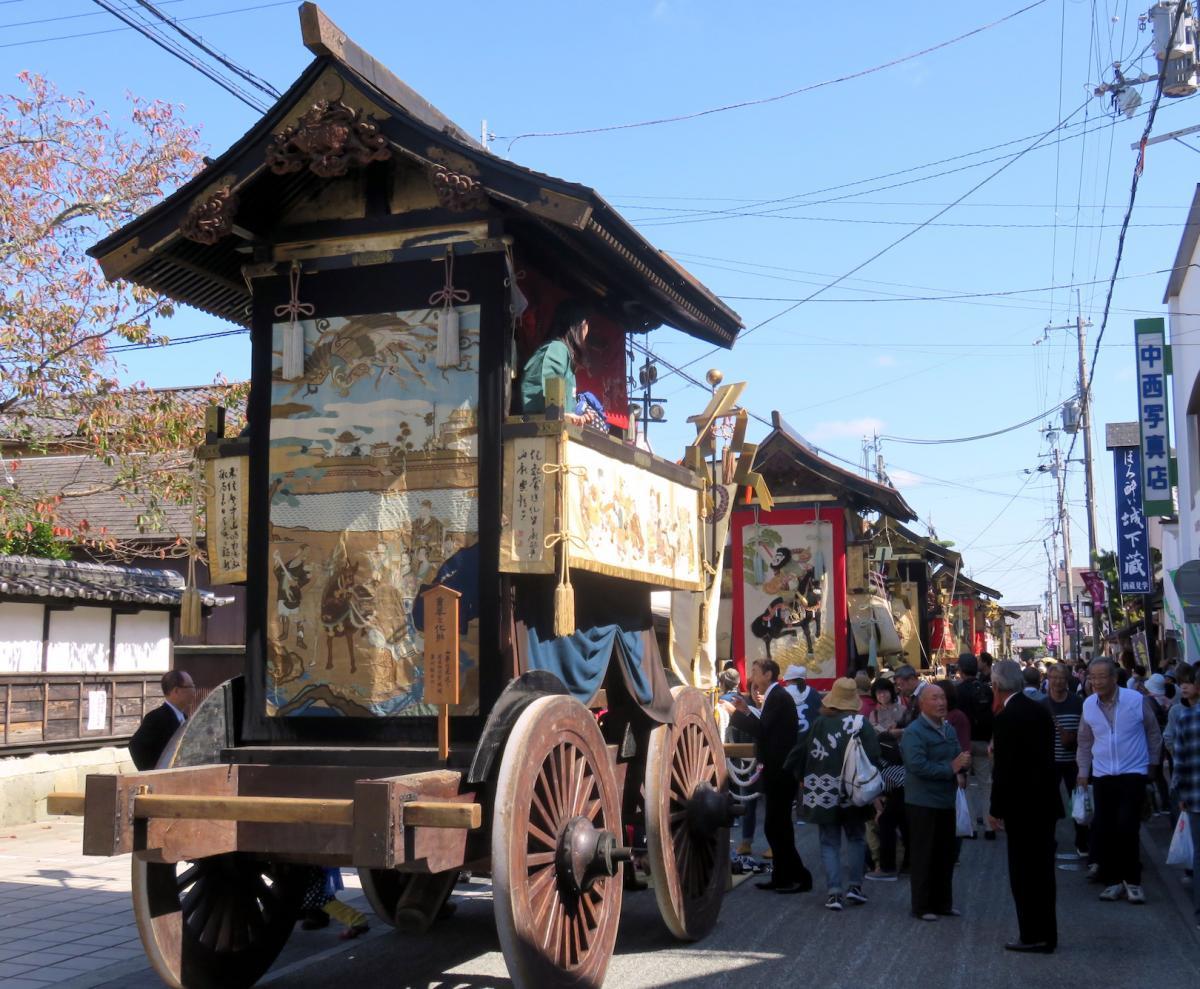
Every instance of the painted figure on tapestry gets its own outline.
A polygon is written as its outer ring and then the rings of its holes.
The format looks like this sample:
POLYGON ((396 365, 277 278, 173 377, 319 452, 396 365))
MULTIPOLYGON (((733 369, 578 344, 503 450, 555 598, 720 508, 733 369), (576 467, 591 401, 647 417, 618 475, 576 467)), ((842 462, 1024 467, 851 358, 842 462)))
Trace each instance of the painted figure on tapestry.
POLYGON ((743 548, 743 599, 748 662, 757 658, 772 658, 782 666, 793 664, 805 666, 811 678, 834 676, 836 658, 830 619, 829 564, 833 557, 832 528, 829 523, 819 522, 769 527, 748 527, 743 548), (750 643, 757 643, 758 655, 752 655, 750 643))
MULTIPOLYGON (((460 307, 460 363, 445 369, 436 366, 437 322, 435 309, 304 321, 304 371, 290 381, 281 377, 282 323, 275 326, 270 446, 270 556, 267 713, 283 716, 369 716, 430 715, 437 710, 423 701, 423 643, 419 593, 438 581, 449 560, 478 542, 478 306, 460 307)), ((463 594, 462 612, 473 616, 460 635, 461 703, 453 711, 460 715, 478 710, 478 567, 455 588, 463 594)))
POLYGON ((814 635, 819 640, 821 632, 821 591, 812 563, 812 552, 806 548, 792 549, 780 546, 772 553, 760 543, 758 552, 768 563, 770 574, 762 583, 762 591, 774 596, 769 605, 751 624, 751 633, 764 642, 770 658, 772 641, 786 635, 795 636, 798 629, 803 635, 809 657, 814 655, 814 635))

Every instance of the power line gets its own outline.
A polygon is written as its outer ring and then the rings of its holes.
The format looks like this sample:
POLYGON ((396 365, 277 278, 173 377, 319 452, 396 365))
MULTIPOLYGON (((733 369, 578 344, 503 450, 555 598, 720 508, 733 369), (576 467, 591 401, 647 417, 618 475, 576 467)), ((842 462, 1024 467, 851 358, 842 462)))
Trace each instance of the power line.
MULTIPOLYGON (((921 224, 908 231, 842 275, 824 285, 809 295, 761 321, 740 334, 741 339, 798 308, 849 278, 913 236, 926 226, 944 215, 979 189, 1010 167, 1035 148, 1045 139, 1062 128, 1087 105, 1086 101, 1020 151, 966 191, 951 203, 940 209, 921 224)), ((721 348, 713 349, 684 364, 684 369, 706 358, 721 348)))
POLYGON ((1019 423, 986 433, 969 436, 943 439, 926 439, 910 438, 887 435, 880 435, 879 439, 897 443, 917 445, 941 445, 965 443, 990 438, 1020 429, 1030 425, 1057 411, 1065 403, 1061 402, 1030 418, 1019 423))
MULTIPOLYGON (((777 211, 756 213, 728 213, 729 217, 759 217, 773 219, 820 223, 857 224, 902 226, 914 225, 913 221, 854 217, 837 217, 787 214, 777 211)), ((927 226, 956 229, 1046 229, 1057 228, 1057 223, 1019 223, 953 222, 928 224, 927 226)), ((1154 222, 1131 224, 1135 227, 1167 227, 1178 228, 1179 223, 1167 222, 1155 223, 1154 222)), ((1090 230, 1115 228, 1117 224, 1080 224, 1075 225, 1080 229, 1090 230)), ((643 226, 676 225, 674 221, 661 223, 651 220, 643 226)), ((801 203, 789 208, 801 209, 813 205, 829 205, 801 203)), ((650 207, 619 205, 621 209, 645 209, 650 207)))
MULTIPOLYGON (((120 27, 72 34, 30 39, 0 44, 0 49, 25 46, 42 43, 92 37, 122 32, 131 29, 128 27, 120 27)), ((186 17, 179 20, 187 22, 283 6, 292 6, 295 0, 275 0, 275 2, 260 3, 253 5, 186 17)), ((14 0, 0 0, 0 2, 14 2, 14 0)))
POLYGON ((278 99, 282 94, 272 85, 236 63, 229 57, 210 46, 203 38, 183 27, 179 21, 164 14, 149 0, 137 0, 138 4, 194 45, 251 85, 274 99, 278 99))
MULTIPOLYGON (((28 26, 32 26, 61 21, 101 16, 102 12, 95 11, 91 12, 66 15, 0 24, 0 29, 28 26)), ((184 0, 160 0, 161 5, 176 4, 184 0)))
MULTIPOLYGON (((693 222, 705 222, 730 216, 751 216, 766 215, 789 208, 830 204, 934 179, 1005 160, 1011 155, 1001 155, 907 180, 822 200, 795 202, 801 200, 935 167, 1028 141, 1040 136, 1035 133, 1002 142, 998 144, 897 170, 786 196, 746 202, 741 209, 713 210, 688 210, 679 218, 663 218, 642 225, 675 225, 693 222), (758 212, 746 211, 782 203, 795 204, 758 212)), ((1077 134, 1066 134, 1055 141, 1041 145, 1040 151, 1106 129, 1115 135, 1115 129, 1122 121, 1112 119, 1087 130, 1086 122, 1065 127, 1064 131, 1078 126, 1086 129, 1077 134)), ((1140 111, 1134 118, 1145 116, 1148 111, 1140 111)))
MULTIPOLYGON (((1087 380, 1084 386, 1082 400, 1085 407, 1090 396, 1100 348, 1108 323, 1115 286, 1122 258, 1128 226, 1133 211, 1141 175, 1144 170, 1145 152, 1163 92, 1166 75, 1165 64, 1158 77, 1154 98, 1147 116, 1147 120, 1139 145, 1139 150, 1132 177, 1128 202, 1119 236, 1113 268, 1109 281, 1100 327, 1094 342, 1087 380)), ((1188 0, 1179 0, 1169 38, 1175 38, 1181 21, 1188 7, 1188 0)), ((1065 460, 1069 461, 1080 434, 1076 432, 1072 437, 1065 460)))
POLYGON ((195 334, 184 337, 175 337, 158 342, 136 343, 122 344, 106 348, 106 353, 120 353, 144 350, 157 350, 164 347, 188 344, 213 339, 222 338, 247 334, 249 331, 245 329, 236 329, 232 330, 217 331, 195 334))
POLYGON ((243 103, 260 113, 266 112, 268 106, 246 92, 211 67, 207 65, 177 44, 159 33, 152 25, 136 19, 133 15, 134 8, 121 8, 107 0, 92 0, 99 6, 161 48, 192 67, 220 86, 243 103))
POLYGON ((840 83, 863 77, 907 62, 947 47, 1002 24, 1044 4, 1047 0, 1036 1, 999 19, 937 44, 879 65, 820 82, 807 85, 781 94, 724 105, 690 113, 635 122, 589 128, 548 132, 530 132, 511 136, 497 136, 496 140, 509 140, 508 151, 518 140, 530 138, 575 136, 633 129, 685 121, 733 110, 771 103, 840 83))

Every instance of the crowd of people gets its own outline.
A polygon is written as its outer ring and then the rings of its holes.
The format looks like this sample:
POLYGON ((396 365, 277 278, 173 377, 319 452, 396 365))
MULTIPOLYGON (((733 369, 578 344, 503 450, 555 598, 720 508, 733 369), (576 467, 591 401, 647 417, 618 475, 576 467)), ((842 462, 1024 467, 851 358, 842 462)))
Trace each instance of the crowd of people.
MULTIPOLYGON (((817 826, 827 910, 868 904, 867 883, 910 879, 912 916, 928 923, 961 915, 954 901, 954 870, 964 840, 996 841, 999 832, 1005 836, 1010 886, 1018 921, 1018 935, 1004 946, 1016 952, 1051 953, 1057 948, 1056 861, 1075 859, 1103 901, 1145 904, 1140 844, 1141 822, 1153 814, 1188 815, 1195 859, 1200 857, 1200 691, 1196 669, 1181 662, 1148 676, 1128 650, 1118 661, 1103 656, 1075 665, 1022 663, 963 653, 946 678, 924 677, 907 664, 879 677, 866 671, 836 680, 824 695, 806 683, 806 670, 760 658, 749 667, 746 693, 733 667, 721 674, 721 710, 728 716, 727 741, 754 741, 755 759, 731 764, 736 793, 745 808, 734 870, 750 866, 759 805, 771 868, 757 887, 780 895, 809 892, 815 880, 796 849, 793 816, 817 826), (1073 818, 1072 847, 1060 851, 1055 834, 1064 815, 1073 818)), ((1196 923, 1200 928, 1200 881, 1192 884, 1196 923)))

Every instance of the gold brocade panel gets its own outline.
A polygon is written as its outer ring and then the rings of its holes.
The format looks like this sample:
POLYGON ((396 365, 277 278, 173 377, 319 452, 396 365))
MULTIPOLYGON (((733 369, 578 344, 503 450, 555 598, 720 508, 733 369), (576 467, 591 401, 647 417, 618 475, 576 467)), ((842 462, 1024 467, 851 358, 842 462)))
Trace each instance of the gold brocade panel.
POLYGON ((457 367, 439 368, 435 361, 437 334, 436 309, 304 321, 304 374, 296 380, 281 379, 283 324, 275 324, 270 439, 270 545, 269 549, 267 713, 278 716, 399 716, 436 714, 423 697, 423 617, 419 594, 439 582, 460 592, 460 668, 462 700, 452 713, 470 714, 478 711, 478 361, 479 306, 460 308, 461 359, 457 367))

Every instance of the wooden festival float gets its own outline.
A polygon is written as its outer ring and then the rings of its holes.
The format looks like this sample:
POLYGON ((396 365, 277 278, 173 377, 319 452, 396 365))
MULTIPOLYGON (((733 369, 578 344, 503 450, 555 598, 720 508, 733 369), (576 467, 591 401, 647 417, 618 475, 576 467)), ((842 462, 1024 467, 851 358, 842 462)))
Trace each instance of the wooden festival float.
POLYGON ((209 695, 154 771, 87 778, 86 794, 52 796, 51 809, 83 814, 86 854, 132 854, 134 912, 149 959, 166 984, 188 988, 251 986, 277 958, 293 927, 312 866, 356 867, 373 908, 390 925, 423 932, 440 916, 461 869, 492 877, 499 940, 515 986, 599 986, 613 950, 632 845, 645 845, 656 899, 667 927, 680 939, 701 939, 715 924, 727 881, 731 805, 711 697, 692 685, 671 687, 652 633, 650 589, 670 588, 701 615, 715 594, 708 457, 712 421, 730 413, 732 387, 717 389, 683 465, 668 462, 602 430, 567 424, 551 388, 545 415, 515 415, 516 376, 562 299, 576 298, 590 310, 589 359, 578 384, 601 398, 614 428, 626 422, 625 335, 668 324, 707 343, 730 347, 742 325, 734 312, 641 236, 591 189, 534 172, 487 152, 306 3, 300 10, 304 42, 316 58, 263 119, 184 187, 92 249, 106 273, 249 328, 253 344, 248 434, 228 438, 215 414, 203 449, 213 580, 246 580, 248 599, 246 675, 209 695))

